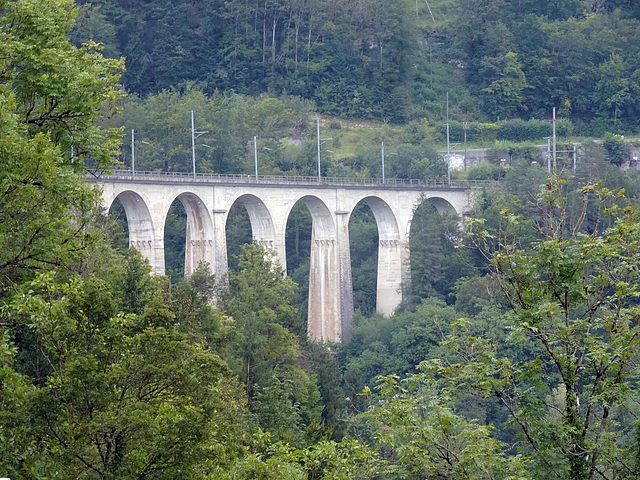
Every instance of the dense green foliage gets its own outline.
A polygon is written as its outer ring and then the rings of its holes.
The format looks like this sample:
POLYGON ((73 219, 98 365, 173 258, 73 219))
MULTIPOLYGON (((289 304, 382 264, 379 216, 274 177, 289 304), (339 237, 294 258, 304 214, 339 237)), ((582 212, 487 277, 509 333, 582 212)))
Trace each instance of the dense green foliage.
POLYGON ((278 95, 285 93, 316 99, 327 113, 402 120, 406 101, 404 88, 410 75, 417 44, 415 18, 409 14, 411 3, 407 1, 383 2, 267 2, 258 5, 243 1, 219 2, 206 0, 189 3, 180 1, 140 3, 101 1, 85 5, 74 38, 84 40, 90 36, 109 44, 110 51, 128 57, 125 85, 131 91, 143 96, 173 87, 182 88, 191 81, 199 84, 208 92, 232 90, 253 95, 268 91, 278 95))
POLYGON ((116 88, 122 64, 114 60, 106 60, 93 50, 94 45, 76 48, 70 45, 65 34, 72 24, 72 16, 65 14, 72 2, 54 2, 48 15, 43 15, 36 2, 0 2, 0 160, 2 164, 0 183, 3 194, 0 200, 0 270, 2 292, 21 277, 26 271, 71 261, 85 241, 83 226, 91 219, 95 195, 73 171, 83 170, 84 160, 91 159, 104 168, 111 162, 119 144, 118 131, 103 129, 94 125, 103 113, 109 113, 112 104, 119 96, 116 88), (70 148, 75 150, 74 159, 70 158, 70 148), (46 31, 46 42, 40 40, 46 31))
MULTIPOLYGON (((635 415, 635 390, 637 386, 636 359, 640 329, 635 290, 640 286, 637 271, 638 253, 637 210, 614 205, 615 193, 598 187, 586 187, 581 191, 582 215, 572 220, 571 210, 559 195, 562 183, 558 178, 551 178, 539 198, 538 238, 527 250, 510 239, 500 240, 500 252, 485 251, 485 247, 494 243, 485 232, 474 233, 473 239, 488 257, 492 268, 501 280, 501 287, 511 311, 506 320, 512 329, 510 338, 515 344, 527 347, 527 359, 506 354, 493 342, 466 332, 451 336, 446 342, 462 356, 461 362, 445 366, 440 372, 462 383, 464 390, 468 392, 470 386, 483 396, 497 398, 520 429, 524 451, 530 452, 538 469, 545 471, 548 478, 632 478, 638 474, 634 463, 635 425, 626 419, 635 415), (601 205, 603 215, 612 217, 613 223, 602 222, 584 232, 581 222, 586 220, 586 205, 595 200, 601 205)), ((508 222, 520 222, 519 218, 505 212, 508 222)))
POLYGON ((450 92, 453 116, 460 120, 507 119, 515 117, 548 118, 553 106, 558 107, 562 116, 581 124, 591 124, 597 133, 638 126, 638 62, 640 14, 633 1, 564 0, 553 2, 502 0, 434 0, 424 5, 406 0, 308 1, 279 0, 256 3, 238 0, 227 2, 171 0, 139 3, 120 0, 83 1, 73 39, 78 44, 89 39, 102 42, 108 55, 127 57, 127 70, 122 81, 128 90, 143 97, 171 88, 183 90, 194 84, 208 94, 229 91, 255 96, 267 92, 274 96, 291 95, 314 101, 320 113, 363 119, 382 119, 396 123, 422 118, 443 120, 445 93, 450 92))
POLYGON ((192 162, 190 110, 195 110, 195 129, 206 133, 199 137, 196 146, 196 168, 197 172, 236 173, 254 173, 253 148, 253 136, 260 133, 260 174, 313 174, 314 162, 303 168, 286 155, 287 144, 280 141, 294 134, 300 129, 306 129, 310 109, 307 103, 295 98, 289 99, 285 102, 272 97, 265 97, 257 99, 232 93, 216 93, 208 97, 200 89, 190 88, 182 94, 175 91, 164 91, 142 100, 130 95, 123 103, 122 113, 107 123, 127 126, 122 159, 127 167, 131 168, 131 128, 136 130, 136 171, 160 170, 165 171, 192 172, 192 162))
MULTIPOLYGON (((469 111, 495 118, 544 112, 549 105, 530 92, 543 86, 564 102, 566 116, 598 126, 634 125, 633 41, 620 49, 640 13, 632 2, 530 1, 434 2, 434 26, 424 27, 408 2, 224 3, 98 3, 75 11, 69 0, 0 0, 0 474, 16 479, 403 479, 631 479, 640 476, 638 391, 640 187, 639 176, 616 169, 629 153, 622 137, 609 133, 602 144, 585 144, 578 165, 547 180, 545 169, 533 166, 527 147, 505 145, 509 163, 473 167, 465 175, 502 180, 498 187, 476 192, 475 209, 465 232, 456 217, 439 213, 428 200, 415 206, 410 235, 412 276, 403 305, 389 319, 374 315, 376 222, 368 207, 360 205, 349 223, 358 310, 350 341, 338 346, 309 343, 301 309, 304 293, 292 280, 307 276, 310 212, 299 204, 288 220, 288 277, 262 246, 245 244, 247 220, 239 206, 227 235, 236 256, 226 278, 214 278, 205 264, 177 283, 156 275, 138 252, 126 248, 119 224, 100 212, 97 193, 83 181, 87 172, 109 168, 118 153, 120 119, 104 119, 121 106, 126 119, 140 130, 140 168, 188 171, 187 111, 198 108, 198 129, 214 132, 199 151, 198 171, 250 173, 252 132, 259 130, 264 173, 314 174, 314 150, 303 138, 312 104, 284 92, 313 98, 324 112, 398 120, 425 113, 408 100, 434 89, 413 81, 426 72, 420 34, 436 52, 438 72, 466 66, 469 111), (126 83, 149 96, 122 98, 117 83, 123 64, 103 58, 94 44, 73 47, 66 37, 78 12, 74 41, 100 36, 109 55, 146 51, 147 57, 132 56, 126 83), (569 77, 549 59, 579 62, 569 77), (233 87, 245 93, 273 92, 257 98, 214 90, 233 87), (197 60, 209 68, 204 79, 197 60), (539 36, 516 35, 522 28, 539 36), (606 37, 598 28, 611 25, 606 37)), ((429 121, 408 122, 390 144, 388 170, 398 177, 443 177, 447 168, 429 143, 429 121)), ((325 174, 379 175, 378 143, 393 135, 384 127, 363 133, 370 145, 347 158, 325 158, 325 174)), ((473 124, 496 139, 537 137, 547 127, 535 120, 473 124)), ((176 208, 166 230, 166 243, 180 243, 184 230, 176 208)), ((348 129, 330 123, 334 143, 350 141, 348 129)))

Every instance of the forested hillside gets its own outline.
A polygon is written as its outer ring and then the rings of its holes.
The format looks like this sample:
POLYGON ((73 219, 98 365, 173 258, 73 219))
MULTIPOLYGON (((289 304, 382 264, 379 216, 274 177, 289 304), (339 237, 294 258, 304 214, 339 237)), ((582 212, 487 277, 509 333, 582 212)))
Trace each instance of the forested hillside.
POLYGON ((143 1, 97 0, 83 3, 72 37, 77 44, 90 38, 105 43, 105 55, 127 57, 123 83, 127 90, 143 97, 169 89, 181 90, 191 84, 208 94, 229 91, 255 96, 264 93, 295 96, 314 101, 321 113, 361 119, 379 119, 399 124, 419 118, 443 119, 445 92, 450 92, 453 116, 460 120, 491 120, 518 117, 548 118, 554 105, 564 117, 588 125, 595 121, 597 129, 636 128, 638 116, 640 9, 634 0, 561 0, 550 2, 518 0, 455 0, 451 1, 375 0, 267 0, 263 2, 198 0, 143 1))
POLYGON ((629 145, 613 133, 636 128, 635 101, 639 8, 633 1, 402 1, 190 2, 99 2, 76 9, 72 0, 0 0, 0 475, 14 479, 91 480, 339 480, 630 480, 640 478, 639 352, 640 348, 640 175, 618 167, 629 162, 629 145), (228 232, 231 268, 225 278, 215 278, 204 263, 187 279, 177 278, 185 215, 177 201, 167 219, 165 241, 174 278, 153 275, 146 259, 129 245, 117 215, 104 215, 98 191, 85 182, 87 173, 134 166, 128 152, 135 148, 138 168, 189 172, 189 110, 197 110, 197 129, 211 133, 198 144, 197 172, 245 173, 252 165, 246 153, 257 134, 263 174, 313 174, 315 152, 308 125, 316 113, 399 123, 366 123, 367 129, 333 116, 321 126, 341 155, 323 151, 323 175, 366 176, 380 175, 380 141, 389 142, 388 177, 497 179, 495 187, 474 191, 474 208, 466 220, 439 213, 426 198, 416 204, 410 234, 411 277, 401 305, 390 318, 374 315, 378 237, 374 215, 364 203, 357 207, 349 222, 356 313, 351 339, 339 345, 314 344, 306 338, 304 285, 309 270, 310 214, 301 204, 294 208, 287 225, 288 272, 283 272, 270 251, 252 243, 246 211, 231 211, 228 232), (559 161, 553 173, 535 163, 535 146, 504 142, 507 137, 547 131, 550 106, 559 106, 565 128, 607 133, 603 142, 583 142, 576 166, 559 161), (450 91, 452 118, 473 123, 474 131, 508 155, 452 173, 432 144, 442 141, 443 97, 450 91))

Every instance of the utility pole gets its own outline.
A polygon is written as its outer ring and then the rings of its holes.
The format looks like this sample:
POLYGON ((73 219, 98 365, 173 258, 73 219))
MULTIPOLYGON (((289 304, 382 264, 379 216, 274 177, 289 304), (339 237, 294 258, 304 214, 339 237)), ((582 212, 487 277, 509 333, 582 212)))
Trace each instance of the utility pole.
POLYGON ((195 178, 196 174, 196 170, 195 149, 195 136, 194 115, 194 110, 190 110, 191 116, 191 128, 192 150, 192 161, 193 175, 195 178))
POLYGON ((467 166, 467 138, 468 122, 463 122, 464 138, 464 169, 466 172, 467 166))
POLYGON ((382 182, 385 183, 385 159, 384 144, 384 140, 382 140, 381 143, 381 149, 382 169, 382 182))
MULTIPOLYGON (((132 175, 135 175, 135 141, 136 143, 135 136, 135 130, 131 128, 131 169, 132 175)), ((143 140, 140 140, 137 142, 148 145, 150 143, 143 140)), ((72 148, 72 162, 73 160, 73 145, 72 148)))
POLYGON ((447 124, 446 122, 447 156, 447 168, 448 182, 450 186, 451 180, 450 157, 450 136, 449 113, 449 91, 446 94, 446 116, 447 124))
POLYGON ((320 129, 320 120, 318 116, 316 120, 317 128, 317 168, 318 182, 322 181, 321 180, 321 156, 320 129))
POLYGON ((256 182, 258 179, 258 166, 257 147, 257 138, 258 137, 254 136, 254 160, 255 172, 255 176, 256 182))
POLYGON ((557 163, 557 158, 556 137, 556 107, 553 107, 553 168, 554 172, 556 172, 557 166, 556 161, 557 163))
POLYGON ((204 131, 198 132, 195 131, 194 116, 194 110, 191 110, 191 128, 192 150, 192 160, 193 176, 196 177, 196 170, 195 147, 195 139, 204 134, 209 133, 208 131, 204 131))
MULTIPOLYGON (((317 126, 317 159, 318 181, 320 184, 321 180, 321 145, 327 141, 332 140, 332 138, 328 138, 320 139, 320 120, 318 116, 316 120, 317 126)), ((332 153, 329 149, 325 151, 332 153)))

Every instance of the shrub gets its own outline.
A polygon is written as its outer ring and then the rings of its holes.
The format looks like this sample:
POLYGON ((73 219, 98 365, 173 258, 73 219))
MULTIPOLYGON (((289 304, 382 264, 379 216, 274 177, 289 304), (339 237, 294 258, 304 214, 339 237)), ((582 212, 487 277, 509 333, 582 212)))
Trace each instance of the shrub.
POLYGON ((468 180, 497 180, 504 175, 504 170, 501 166, 488 163, 484 162, 480 162, 472 166, 467 169, 466 176, 468 180))
POLYGON ((526 121, 518 119, 502 122, 500 125, 497 136, 498 140, 507 140, 515 142, 523 142, 536 140, 547 137, 552 135, 552 125, 548 122, 540 120, 532 120, 526 121))
POLYGON ((603 139, 603 146, 605 150, 607 160, 614 165, 621 165, 627 158, 629 153, 629 149, 622 136, 607 132, 603 139))
MULTIPOLYGON (((496 141, 507 141, 516 142, 539 141, 553 135, 553 127, 551 122, 542 120, 533 119, 529 120, 514 119, 496 123, 481 123, 473 122, 467 124, 467 142, 473 142, 492 143, 496 141)), ((449 134, 451 142, 459 143, 464 141, 464 126, 462 122, 451 121, 449 134)), ((573 126, 571 122, 565 119, 556 121, 556 136, 565 138, 573 133, 573 126)), ((440 132, 442 139, 446 140, 446 124, 441 124, 440 132)))

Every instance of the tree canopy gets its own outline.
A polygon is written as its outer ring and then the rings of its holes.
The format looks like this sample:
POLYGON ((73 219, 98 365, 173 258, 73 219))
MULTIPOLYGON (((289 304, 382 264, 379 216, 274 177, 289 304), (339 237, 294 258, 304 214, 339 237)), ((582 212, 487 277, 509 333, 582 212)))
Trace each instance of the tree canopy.
POLYGON ((220 3, 209 0, 133 3, 120 0, 79 1, 81 13, 72 36, 77 45, 89 39, 105 43, 105 53, 127 57, 127 69, 122 81, 128 90, 142 97, 169 89, 183 90, 194 83, 208 94, 230 91, 255 96, 266 93, 277 96, 292 95, 314 101, 319 111, 327 115, 403 123, 413 119, 442 120, 445 116, 445 93, 450 92, 455 116, 462 121, 517 117, 548 118, 552 106, 563 107, 563 114, 576 122, 610 130, 637 127, 637 65, 639 13, 630 1, 597 2, 577 0, 546 2, 504 0, 479 0, 431 1, 424 5, 406 0, 308 1, 278 0, 257 4, 240 0, 220 3))
MULTIPOLYGON (((314 168, 313 146, 281 140, 301 134, 314 107, 330 113, 395 121, 417 118, 402 128, 388 167, 399 177, 445 175, 446 167, 426 138, 434 127, 409 100, 417 98, 429 109, 447 77, 467 89, 457 96, 456 115, 466 122, 462 105, 485 117, 537 115, 559 99, 572 119, 599 125, 634 124, 635 42, 622 46, 637 28, 638 10, 631 2, 466 0, 435 2, 428 27, 410 2, 225 2, 100 2, 77 10, 69 0, 0 0, 0 472, 14 478, 91 479, 425 479, 629 479, 639 477, 638 378, 640 216, 638 175, 617 170, 628 149, 622 137, 611 133, 602 144, 589 144, 576 168, 545 179, 545 170, 531 166, 527 151, 509 148, 510 164, 477 167, 467 175, 502 179, 497 187, 476 192, 475 211, 462 230, 458 219, 440 214, 427 201, 414 207, 411 295, 392 317, 368 316, 374 305, 361 297, 351 340, 341 345, 313 345, 307 338, 293 279, 304 273, 310 216, 303 208, 292 215, 289 238, 299 271, 287 277, 269 251, 253 243, 241 247, 226 278, 213 278, 206 264, 176 284, 155 274, 138 251, 122 248, 118 224, 100 210, 98 191, 86 185, 86 175, 116 166, 121 132, 111 114, 120 107, 129 121, 144 125, 149 156, 141 156, 141 166, 181 171, 189 153, 177 137, 186 134, 185 112, 202 105, 198 127, 217 131, 197 167, 203 171, 242 171, 251 166, 245 154, 255 130, 262 131, 265 173, 303 173, 314 168), (124 83, 148 97, 124 96, 118 84, 124 61, 106 58, 86 36, 103 37, 108 55, 132 54, 124 83), (437 82, 428 82, 425 52, 435 49, 437 82), (263 95, 253 97, 216 88, 263 95)), ((351 223, 358 284, 372 274, 377 242, 371 212, 362 206, 351 223)), ((348 159, 326 160, 327 173, 376 174, 379 153, 372 146, 348 159)), ((522 135, 544 128, 520 120, 473 127, 477 135, 522 135)), ((375 147, 391 130, 384 126, 363 136, 375 147)), ((350 140, 336 132, 335 142, 350 140)), ((368 283, 362 297, 375 291, 368 283)))

